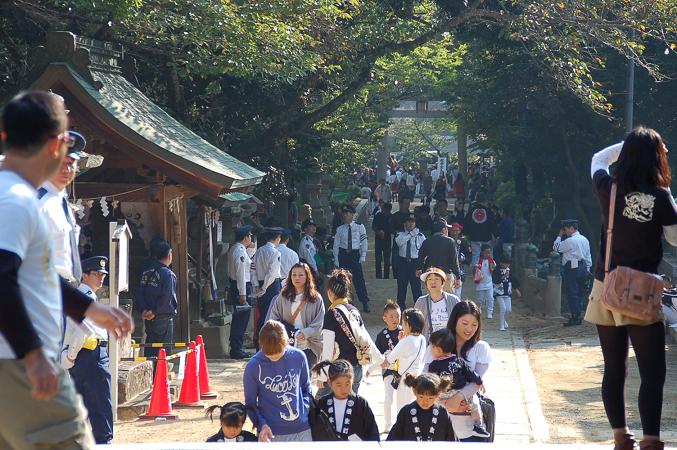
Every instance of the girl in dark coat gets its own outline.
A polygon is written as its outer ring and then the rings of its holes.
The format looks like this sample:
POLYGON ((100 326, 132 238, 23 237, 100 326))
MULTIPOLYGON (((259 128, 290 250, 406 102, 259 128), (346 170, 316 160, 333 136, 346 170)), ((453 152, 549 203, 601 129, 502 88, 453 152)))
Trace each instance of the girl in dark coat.
POLYGON ((442 377, 429 373, 424 373, 416 377, 409 373, 404 380, 405 384, 413 389, 416 396, 416 401, 404 406, 398 414, 397 419, 388 436, 387 440, 402 441, 451 441, 455 440, 451 420, 445 408, 435 404, 439 396, 451 385, 450 377, 442 377))
POLYGON ((352 392, 353 374, 353 367, 347 360, 340 359, 332 361, 323 361, 314 366, 313 371, 320 375, 326 367, 328 382, 332 392, 318 399, 318 407, 327 413, 331 425, 335 427, 336 433, 340 440, 365 441, 379 441, 379 431, 372 411, 366 399, 352 392))

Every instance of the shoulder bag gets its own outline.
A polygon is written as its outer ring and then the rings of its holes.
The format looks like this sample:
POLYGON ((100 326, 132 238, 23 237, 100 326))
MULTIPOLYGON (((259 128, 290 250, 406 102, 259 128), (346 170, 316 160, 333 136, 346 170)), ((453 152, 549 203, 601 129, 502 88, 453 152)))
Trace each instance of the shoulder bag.
MULTIPOLYGON (((366 339, 360 332, 361 325, 355 320, 348 326, 341 313, 338 310, 342 308, 338 305, 333 311, 334 316, 339 325, 346 336, 355 347, 356 351, 356 357, 359 365, 363 366, 371 364, 371 347, 370 343, 367 339, 369 339, 368 334, 366 339)), ((352 316, 349 310, 346 308, 344 309, 349 321, 352 316)))
POLYGON ((289 340, 289 345, 295 346, 296 342, 295 336, 298 329, 294 324, 296 319, 301 312, 304 308, 307 302, 304 298, 294 312, 293 312, 289 322, 283 321, 282 322, 287 332, 289 340))
POLYGON ((605 276, 601 302, 607 309, 642 321, 659 320, 661 312, 661 303, 663 288, 663 282, 660 276, 623 266, 617 266, 614 270, 609 271, 610 266, 617 185, 613 183, 611 189, 606 245, 605 264, 605 276))
POLYGON ((423 343, 421 343, 421 344, 418 351, 416 356, 415 357, 411 362, 405 371, 401 374, 397 371, 393 371, 392 376, 393 377, 390 383, 393 389, 397 390, 401 381, 403 375, 406 375, 407 372, 412 366, 418 357, 423 347, 423 343))

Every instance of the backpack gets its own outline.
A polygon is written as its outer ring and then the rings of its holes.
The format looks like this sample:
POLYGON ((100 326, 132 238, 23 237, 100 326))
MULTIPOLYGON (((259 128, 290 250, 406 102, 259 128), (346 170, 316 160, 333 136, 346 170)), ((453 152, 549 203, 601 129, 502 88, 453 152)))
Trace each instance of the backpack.
POLYGON ((486 442, 494 442, 495 435, 496 415, 496 411, 494 402, 489 397, 485 396, 478 392, 475 394, 478 396, 480 408, 482 413, 482 417, 487 431, 490 435, 488 438, 484 438, 486 442))
POLYGON ((362 321, 350 310, 342 305, 338 305, 333 311, 335 317, 339 325, 350 341, 356 347, 356 355, 358 362, 361 366, 370 365, 372 361, 371 352, 373 344, 371 338, 362 321), (348 325, 344 319, 343 315, 348 318, 348 325))

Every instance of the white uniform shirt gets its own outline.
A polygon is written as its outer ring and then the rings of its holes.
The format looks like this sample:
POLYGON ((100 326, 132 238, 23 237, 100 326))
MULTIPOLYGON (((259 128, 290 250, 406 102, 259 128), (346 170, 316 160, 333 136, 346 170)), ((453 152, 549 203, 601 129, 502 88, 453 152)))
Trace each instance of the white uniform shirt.
POLYGON ((312 237, 308 235, 304 235, 299 246, 298 254, 300 258, 304 259, 313 269, 317 271, 317 264, 315 260, 315 256, 317 252, 317 249, 315 245, 312 237))
POLYGON ((299 255, 285 244, 281 244, 276 248, 280 253, 281 257, 280 262, 280 277, 285 281, 293 265, 299 263, 299 255))
MULTIPOLYGON (((17 174, 10 171, 0 171, 0 249, 16 254, 22 262, 18 272, 18 285, 28 316, 42 343, 42 349, 47 357, 56 360, 60 350, 62 327, 62 298, 60 284, 54 264, 52 240, 38 202, 36 190, 17 174)), ((16 356, 5 337, 0 332, 0 359, 14 359, 16 356)))
MULTIPOLYGON (((66 318, 66 325, 60 363, 63 368, 67 370, 73 367, 74 361, 83 347, 87 338, 92 337, 102 341, 108 341, 108 335, 107 330, 93 323, 90 318, 85 318, 81 324, 78 324, 70 318, 66 318)), ((94 300, 98 300, 97 296, 88 285, 81 283, 78 289, 94 300)))
POLYGON ((334 260, 338 262, 339 249, 348 250, 348 232, 350 228, 352 239, 352 250, 360 250, 360 262, 365 262, 368 249, 367 233, 363 224, 359 224, 354 221, 349 224, 344 224, 338 227, 335 233, 333 250, 334 260))
POLYGON ((399 256, 406 258, 407 256, 407 243, 411 241, 410 248, 410 258, 414 259, 418 258, 419 252, 425 237, 416 227, 410 232, 402 231, 397 234, 395 239, 398 249, 399 256))
MULTIPOLYGON (((71 217, 71 223, 67 220, 63 207, 63 201, 66 196, 66 190, 58 191, 51 182, 45 182, 41 187, 47 191, 39 200, 40 205, 47 223, 53 244, 54 250, 54 264, 58 274, 69 280, 74 280, 75 278, 73 271, 73 255, 71 247, 71 230, 75 227, 75 238, 77 243, 79 238, 80 228, 76 225, 73 227, 70 223, 76 224, 74 217, 70 208, 68 210, 71 217)), ((77 255, 78 249, 74 249, 77 255)))
POLYGON ((252 276, 253 280, 253 284, 258 285, 258 282, 263 282, 261 288, 263 292, 273 283, 275 279, 280 279, 281 255, 280 253, 272 242, 268 242, 263 246, 257 249, 253 259, 254 270, 252 276))
POLYGON ((436 168, 431 171, 431 176, 433 180, 433 184, 438 180, 440 173, 440 171, 436 168))
POLYGON ((555 241, 553 247, 554 250, 562 254, 562 265, 564 265, 568 262, 571 262, 571 268, 577 268, 579 261, 584 260, 588 269, 592 267, 592 262, 589 241, 577 231, 570 237, 565 240, 563 240, 558 236, 555 241))
POLYGON ((240 295, 245 295, 246 291, 246 283, 250 282, 251 278, 251 267, 252 261, 247 252, 247 250, 243 244, 237 241, 229 250, 227 258, 227 274, 229 279, 237 281, 237 287, 240 295))

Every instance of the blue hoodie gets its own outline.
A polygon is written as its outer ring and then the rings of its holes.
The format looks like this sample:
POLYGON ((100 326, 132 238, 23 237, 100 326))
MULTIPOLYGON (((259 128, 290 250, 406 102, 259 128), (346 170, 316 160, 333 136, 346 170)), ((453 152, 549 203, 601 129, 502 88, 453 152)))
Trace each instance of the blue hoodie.
POLYGON ((287 347, 284 354, 280 360, 273 362, 261 352, 257 352, 247 364, 244 373, 244 386, 245 402, 250 418, 259 431, 266 424, 270 427, 274 435, 285 435, 299 433, 309 429, 309 415, 311 392, 309 370, 306 355, 301 351, 292 347, 287 347))

